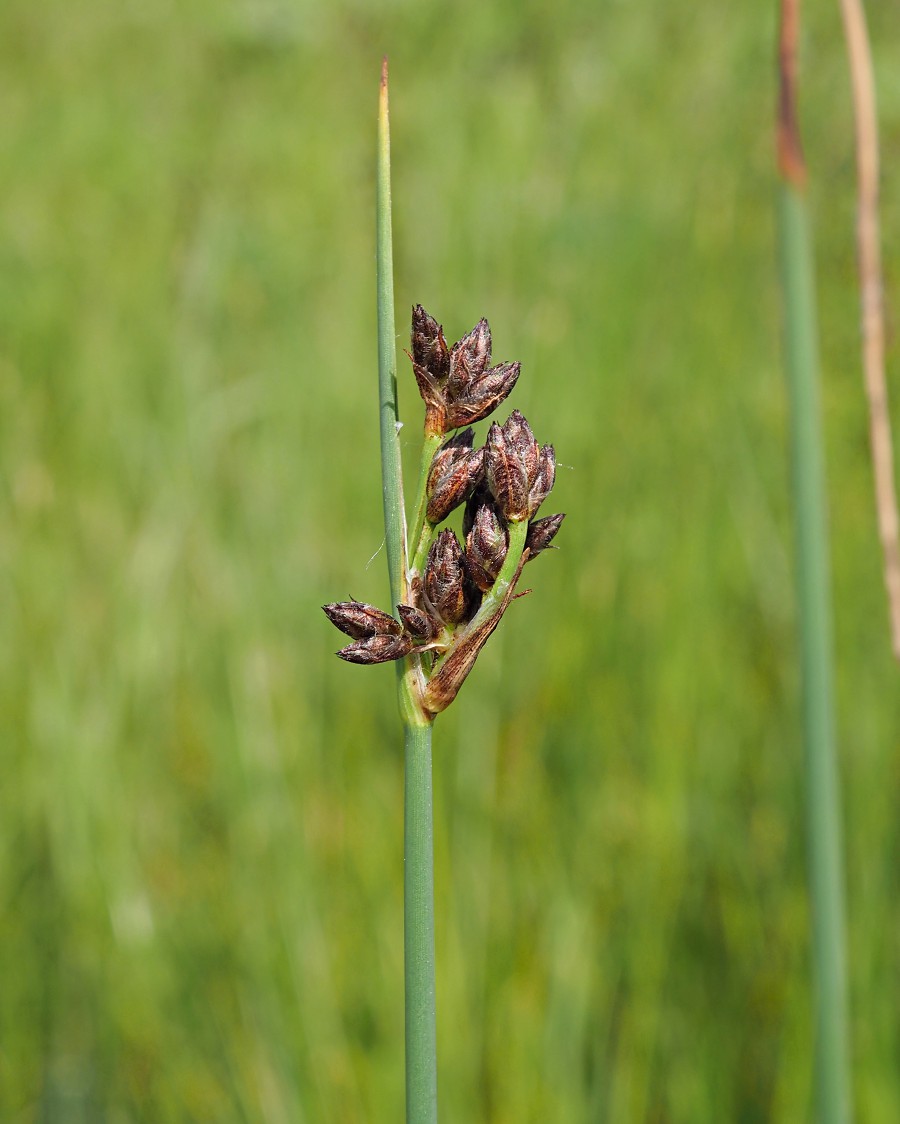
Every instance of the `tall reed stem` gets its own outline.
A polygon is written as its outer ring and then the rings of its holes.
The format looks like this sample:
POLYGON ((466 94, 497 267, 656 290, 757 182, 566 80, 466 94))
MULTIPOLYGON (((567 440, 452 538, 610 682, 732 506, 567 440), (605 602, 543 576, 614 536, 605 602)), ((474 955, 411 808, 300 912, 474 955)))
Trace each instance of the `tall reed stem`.
MULTIPOLYGON (((404 928, 407 1124, 436 1124, 437 1110, 433 857, 432 771, 431 724, 413 703, 409 679, 417 674, 418 655, 398 662, 398 692, 405 737, 404 830, 404 928)), ((407 550, 398 425, 394 302, 393 289, 388 71, 386 58, 382 67, 378 120, 377 191, 377 274, 380 426, 386 547, 393 605, 406 601, 407 550)))
POLYGON ((813 255, 805 190, 805 170, 796 117, 796 51, 799 16, 797 0, 783 0, 780 51, 781 95, 779 101, 779 240, 785 308, 785 338, 797 560, 797 581, 801 648, 809 875, 812 903, 812 935, 816 1005, 816 1067, 817 1119, 824 1124, 847 1124, 851 1120, 848 1045, 840 791, 834 728, 833 664, 824 462, 818 384, 819 373, 813 255))
POLYGON ((849 1069, 847 1061, 847 1033, 843 883, 839 777, 836 758, 833 709, 833 666, 822 446, 820 429, 809 230, 804 200, 789 185, 782 185, 779 200, 783 279, 786 306, 788 376, 790 400, 798 596, 801 649, 809 872, 812 900, 813 948, 816 994, 818 1120, 825 1124, 845 1124, 849 1119, 849 1069))

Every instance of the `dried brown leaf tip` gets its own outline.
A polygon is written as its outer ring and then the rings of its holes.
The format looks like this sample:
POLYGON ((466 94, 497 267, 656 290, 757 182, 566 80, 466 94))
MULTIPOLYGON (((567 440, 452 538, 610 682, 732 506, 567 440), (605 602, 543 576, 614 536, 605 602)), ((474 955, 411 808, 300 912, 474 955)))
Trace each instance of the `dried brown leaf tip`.
POLYGON ((419 305, 415 305, 412 312, 411 357, 418 386, 426 406, 425 435, 443 434, 486 418, 510 394, 521 372, 518 362, 490 367, 492 341, 488 322, 483 317, 472 330, 448 349, 441 325, 419 305))

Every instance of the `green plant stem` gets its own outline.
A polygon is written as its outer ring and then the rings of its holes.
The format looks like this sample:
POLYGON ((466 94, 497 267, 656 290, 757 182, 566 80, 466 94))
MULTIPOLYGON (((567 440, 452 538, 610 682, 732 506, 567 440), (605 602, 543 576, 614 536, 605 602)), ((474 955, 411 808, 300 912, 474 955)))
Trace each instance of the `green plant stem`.
POLYGON ((806 203, 800 187, 786 180, 780 185, 779 208, 782 277, 786 311, 786 346, 797 558, 797 581, 801 640, 803 715, 808 818, 808 840, 816 998, 818 1120, 825 1124, 845 1124, 851 1119, 848 1047, 840 793, 834 731, 833 668, 824 471, 818 387, 818 364, 813 259, 806 203))
MULTIPOLYGON (((404 727, 405 753, 404 794, 404 930, 407 1124, 437 1124, 436 1026, 434 943, 431 723, 420 708, 422 673, 420 656, 398 661, 398 696, 404 727)), ((386 547, 393 605, 408 601, 405 521, 399 441, 393 284, 388 74, 387 59, 383 60, 378 117, 377 194, 377 288, 379 376, 379 406, 386 547)), ((420 482, 420 504, 424 519, 424 485, 420 482)))
POLYGON ((404 947, 406 1008, 406 1090, 407 1124, 435 1124, 437 1117, 435 962, 434 935, 432 774, 432 726, 405 726, 404 843, 404 910, 405 914, 404 947))

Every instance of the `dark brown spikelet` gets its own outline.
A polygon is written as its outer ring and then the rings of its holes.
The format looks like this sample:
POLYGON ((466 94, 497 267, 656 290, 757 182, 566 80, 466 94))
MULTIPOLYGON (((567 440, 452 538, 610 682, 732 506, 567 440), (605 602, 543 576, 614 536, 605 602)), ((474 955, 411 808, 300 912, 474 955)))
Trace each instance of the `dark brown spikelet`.
POLYGON ((501 569, 508 550, 508 533, 492 503, 484 502, 477 510, 466 538, 465 564, 470 577, 479 590, 486 593, 492 587, 501 569))
POLYGON ((448 403, 446 413, 448 428, 455 428, 482 420, 491 414, 510 393, 515 385, 520 373, 520 363, 509 363, 490 368, 458 398, 448 403))
POLYGON ((490 367, 491 351, 491 335, 488 321, 482 318, 472 330, 448 349, 441 325, 420 305, 415 305, 412 312, 411 357, 418 387, 426 407, 425 436, 441 435, 487 417, 510 393, 518 378, 521 367, 516 362, 490 367))
POLYGON ((478 512, 483 505, 495 503, 485 478, 468 499, 464 511, 462 525, 463 536, 466 537, 473 526, 478 512))
POLYGON ((530 488, 536 478, 539 466, 540 456, 540 449, 527 419, 517 410, 513 410, 504 426, 504 430, 508 441, 522 462, 525 469, 530 488))
POLYGON ((474 430, 468 428, 445 444, 434 457, 429 473, 427 484, 428 505, 426 515, 432 525, 441 522, 453 510, 467 499, 483 478, 484 449, 473 450, 474 430))
POLYGON ((552 445, 544 445, 540 450, 536 475, 529 491, 528 504, 528 514, 530 519, 534 516, 546 497, 552 489, 555 481, 555 474, 556 466, 554 449, 552 445))
POLYGON ((442 326, 419 304, 413 307, 411 336, 412 356, 413 361, 436 381, 441 381, 448 376, 450 368, 450 353, 443 334, 442 326))
POLYGON ((412 638, 406 635, 396 635, 378 634, 359 640, 339 651, 337 655, 348 662, 359 664, 375 664, 393 661, 409 654, 415 645, 412 638))
POLYGON ((471 598, 466 588, 462 549, 454 532, 447 529, 440 532, 430 548, 424 575, 424 594, 429 604, 446 624, 455 625, 464 620, 471 603, 471 598))
POLYGON ((494 423, 490 428, 485 449, 485 470, 488 486, 503 517, 509 521, 517 522, 529 519, 534 515, 553 486, 555 479, 555 453, 551 444, 540 448, 527 421, 519 411, 515 409, 502 427, 494 423))
POLYGON ((559 530, 565 517, 565 513, 560 513, 532 521, 529 525, 526 540, 526 546, 530 553, 529 558, 533 558, 544 550, 548 548, 559 530))
POLYGON ((482 318, 471 331, 454 344, 450 352, 448 381, 447 386, 448 396, 452 399, 460 398, 482 377, 488 366, 491 356, 491 334, 487 319, 482 318))
MULTIPOLYGON (((500 512, 507 521, 520 521, 528 517, 528 493, 534 476, 530 471, 530 458, 522 452, 523 441, 521 436, 522 422, 530 435, 530 429, 521 414, 515 410, 503 427, 493 422, 489 429, 485 449, 485 470, 488 485, 500 512)), ((536 470, 538 450, 534 442, 534 469, 536 470)))
POLYGON ((420 643, 426 643, 434 639, 440 630, 440 625, 428 614, 413 606, 401 604, 397 606, 399 616, 407 633, 420 643))
POLYGON ((352 600, 347 602, 326 604, 323 609, 330 621, 341 631, 356 640, 381 634, 398 636, 403 632, 401 624, 389 614, 371 605, 352 600))
POLYGON ((442 329, 435 319, 428 314, 420 304, 413 307, 411 339, 413 368, 419 390, 426 407, 425 434, 444 434, 448 428, 446 418, 446 383, 449 370, 449 353, 442 329))

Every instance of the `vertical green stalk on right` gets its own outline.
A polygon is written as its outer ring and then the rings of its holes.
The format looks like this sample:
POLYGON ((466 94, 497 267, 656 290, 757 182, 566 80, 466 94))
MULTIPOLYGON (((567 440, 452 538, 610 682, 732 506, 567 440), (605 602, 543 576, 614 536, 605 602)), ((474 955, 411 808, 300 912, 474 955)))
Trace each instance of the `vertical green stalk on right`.
POLYGON ((801 188, 785 180, 779 188, 779 230, 785 309, 785 347, 790 406, 790 432, 795 521, 797 586, 802 668, 802 702, 808 831, 808 860, 812 907, 812 935, 816 1013, 816 1119, 825 1124, 847 1124, 851 1118, 848 1049, 846 967, 840 788, 835 743, 832 639, 824 463, 818 383, 818 362, 813 259, 806 202, 801 188))
POLYGON ((801 657, 803 734, 806 788, 808 862, 811 908, 816 1044, 816 1120, 821 1124, 849 1124, 852 1116, 849 1053, 840 786, 835 739, 833 653, 825 475, 819 384, 818 336, 812 241, 806 194, 806 168, 800 139, 797 104, 797 62, 800 22, 800 0, 781 0, 779 37, 778 164, 779 169, 778 228, 784 307, 785 354, 789 399, 791 459, 796 548, 796 570, 801 657))

